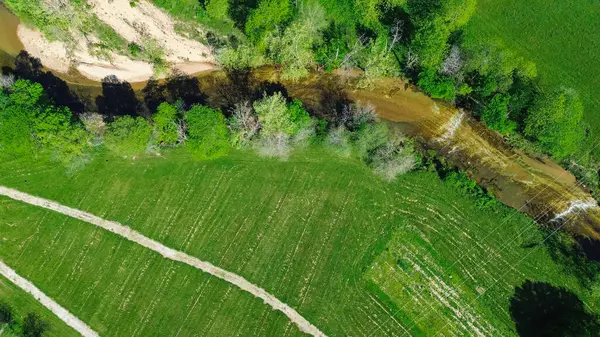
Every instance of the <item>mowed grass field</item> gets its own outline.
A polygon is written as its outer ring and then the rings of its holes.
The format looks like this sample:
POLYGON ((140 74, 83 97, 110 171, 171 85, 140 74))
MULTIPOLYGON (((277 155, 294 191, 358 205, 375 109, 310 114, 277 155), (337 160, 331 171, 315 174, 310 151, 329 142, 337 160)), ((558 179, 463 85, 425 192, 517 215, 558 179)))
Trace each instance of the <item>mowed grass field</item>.
POLYGON ((592 0, 570 0, 558 1, 536 0, 478 0, 477 10, 467 27, 467 34, 481 40, 500 39, 509 48, 520 55, 535 62, 544 83, 554 86, 562 86, 576 89, 581 95, 584 101, 587 120, 592 126, 596 134, 600 134, 600 56, 600 39, 598 35, 600 28, 600 2, 592 0))
MULTIPOLYGON (((524 242, 538 238, 540 233, 528 218, 508 209, 499 213, 476 210, 472 200, 451 189, 430 172, 409 173, 393 183, 383 182, 357 161, 337 159, 320 151, 307 151, 284 162, 263 159, 247 153, 237 153, 212 162, 195 162, 182 151, 171 151, 160 157, 127 160, 110 157, 100 157, 73 174, 42 161, 1 163, 0 184, 63 203, 127 225, 149 237, 241 275, 286 302, 327 335, 375 336, 430 335, 440 330, 464 333, 470 318, 477 317, 476 327, 514 335, 514 326, 507 313, 512 290, 526 279, 540 280, 567 287, 587 301, 589 293, 552 261, 542 246, 521 263, 516 263, 533 248, 522 248, 524 242), (480 288, 490 289, 473 305, 480 288), (525 227, 530 233, 509 241, 525 227), (499 224, 501 229, 488 237, 488 233, 499 224), (464 313, 460 319, 455 308, 464 313)), ((56 213, 0 197, 0 258, 104 336, 296 336, 302 334, 286 317, 240 289, 190 267, 166 260, 157 254, 93 226, 56 213)))
POLYGON ((0 275, 0 300, 4 301, 10 305, 14 311, 15 319, 21 323, 28 313, 36 313, 45 321, 49 323, 50 327, 50 330, 47 335, 70 337, 80 336, 76 331, 72 329, 57 317, 44 307, 32 296, 23 291, 7 279, 0 275))

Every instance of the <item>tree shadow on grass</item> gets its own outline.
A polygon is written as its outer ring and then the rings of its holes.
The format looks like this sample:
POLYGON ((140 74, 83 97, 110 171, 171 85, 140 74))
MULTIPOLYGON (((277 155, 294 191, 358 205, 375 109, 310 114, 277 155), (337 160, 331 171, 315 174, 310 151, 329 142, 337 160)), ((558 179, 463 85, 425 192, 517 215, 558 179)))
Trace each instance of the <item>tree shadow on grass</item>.
POLYGON ((513 296, 510 301, 510 312, 520 337, 539 337, 596 336, 600 336, 600 325, 596 316, 586 312, 583 302, 573 293, 563 288, 556 287, 544 282, 534 282, 527 280, 521 287, 517 287, 513 296))

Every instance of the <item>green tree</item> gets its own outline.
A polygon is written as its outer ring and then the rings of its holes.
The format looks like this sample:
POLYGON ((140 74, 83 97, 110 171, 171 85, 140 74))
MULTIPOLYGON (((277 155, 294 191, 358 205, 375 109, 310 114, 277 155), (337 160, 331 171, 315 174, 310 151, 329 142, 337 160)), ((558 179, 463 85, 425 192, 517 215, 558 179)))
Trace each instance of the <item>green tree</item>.
POLYGON ((414 52, 420 65, 425 68, 432 68, 437 69, 443 61, 449 47, 448 42, 451 32, 447 25, 439 18, 434 18, 431 20, 426 22, 418 27, 416 31, 410 47, 412 52, 414 52))
POLYGON ((48 151, 63 163, 68 164, 74 159, 84 154, 91 136, 80 125, 73 123, 71 111, 64 107, 54 107, 44 93, 40 84, 18 79, 10 89, 9 93, 3 91, 0 95, 0 151, 4 154, 14 157, 19 157, 33 155, 41 151, 48 151))
POLYGON ((474 13, 476 6, 476 0, 407 0, 406 8, 413 21, 419 25, 435 17, 441 19, 443 24, 448 27, 449 31, 454 31, 465 25, 474 13))
POLYGON ((3 301, 0 300, 0 325, 9 324, 9 325, 13 323, 14 316, 12 307, 7 303, 3 301))
POLYGON ((507 95, 500 94, 496 94, 481 112, 481 119, 487 126, 503 134, 512 133, 516 128, 516 123, 508 119, 508 106, 511 98, 507 95))
POLYGON ((559 159, 563 159, 576 152, 583 138, 584 132, 581 122, 583 117, 583 106, 578 95, 574 90, 568 89, 561 89, 550 93, 542 95, 537 99, 533 107, 526 118, 525 123, 524 134, 528 137, 535 140, 549 153, 559 159))
POLYGON ((35 313, 29 313, 25 318, 23 322, 23 335, 26 337, 42 337, 45 332, 49 329, 49 324, 43 320, 35 313))
POLYGON ((286 24, 293 18, 293 9, 289 0, 261 0, 257 8, 251 11, 245 26, 246 33, 250 40, 259 46, 259 49, 265 50, 266 46, 263 41, 266 33, 285 28, 286 24))
POLYGON ((122 156, 132 156, 141 154, 145 152, 151 139, 152 133, 152 128, 148 122, 148 121, 141 117, 124 116, 115 119, 112 123, 109 123, 105 134, 104 141, 107 148, 116 154, 122 156))
POLYGON ((187 125, 187 138, 186 145, 188 149, 192 154, 194 158, 202 160, 214 159, 225 155, 229 152, 230 144, 227 127, 224 116, 220 111, 201 105, 195 105, 185 114, 185 121, 187 125))
POLYGON ((322 32, 328 25, 323 8, 317 2, 312 2, 303 2, 301 7, 299 16, 285 31, 282 36, 276 35, 272 35, 269 39, 269 54, 275 62, 280 63, 283 67, 283 79, 298 80, 308 75, 308 68, 315 63, 315 56, 312 49, 322 41, 322 32))
POLYGON ((175 145, 179 140, 179 136, 177 118, 178 111, 176 107, 166 102, 164 102, 158 106, 157 111, 152 117, 157 132, 156 139, 158 144, 166 146, 175 145))
POLYGON ((223 20, 228 18, 229 6, 229 0, 208 0, 208 2, 206 5, 206 11, 209 16, 216 19, 223 20))
POLYGON ((358 83, 358 88, 372 88, 376 79, 387 77, 393 77, 401 75, 398 62, 392 52, 393 47, 392 42, 387 36, 380 35, 376 39, 372 41, 362 57, 361 66, 364 71, 358 83))
POLYGON ((456 97, 456 90, 454 81, 449 77, 442 75, 438 74, 435 69, 431 68, 427 68, 419 74, 419 78, 418 85, 427 93, 433 98, 443 99, 448 100, 454 100, 456 97))
POLYGON ((370 123, 361 128, 356 134, 355 145, 358 157, 362 160, 368 161, 374 151, 388 142, 389 138, 389 131, 387 125, 383 123, 370 123))
POLYGON ((66 164, 71 163, 75 158, 80 157, 84 154, 92 135, 85 131, 81 124, 72 124, 72 112, 67 107, 59 107, 48 106, 34 118, 33 129, 37 140, 43 149, 51 151, 59 160, 66 164))
POLYGON ((279 133, 283 133, 289 136, 295 135, 305 122, 307 114, 299 102, 292 103, 290 107, 286 104, 286 100, 280 92, 278 92, 271 96, 266 96, 262 99, 254 102, 253 106, 261 126, 261 136, 272 136, 279 133))
POLYGON ((291 118, 291 120, 294 125, 292 132, 292 135, 296 135, 300 130, 309 127, 311 124, 311 119, 308 112, 304 107, 301 101, 295 98, 288 106, 288 112, 291 118))

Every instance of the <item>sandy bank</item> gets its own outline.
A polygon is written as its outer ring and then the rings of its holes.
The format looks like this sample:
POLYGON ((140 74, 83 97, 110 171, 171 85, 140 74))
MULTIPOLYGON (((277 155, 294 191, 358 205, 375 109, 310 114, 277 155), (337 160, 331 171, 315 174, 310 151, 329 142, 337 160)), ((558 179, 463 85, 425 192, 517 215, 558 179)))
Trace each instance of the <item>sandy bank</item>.
MULTIPOLYGON (((89 0, 90 4, 94 5, 93 12, 102 21, 113 28, 128 41, 142 45, 150 39, 158 43, 165 52, 165 57, 172 69, 185 74, 193 74, 214 69, 214 59, 209 48, 197 41, 188 39, 177 34, 174 29, 175 23, 167 14, 145 1, 138 1, 135 7, 131 7, 128 0, 115 0, 110 3, 104 0, 89 0)), ((40 31, 20 24, 17 30, 17 34, 25 49, 33 56, 39 58, 45 67, 57 72, 66 73, 72 68, 77 69, 84 77, 96 81, 100 81, 107 76, 114 75, 121 80, 132 82, 146 81, 154 76, 153 64, 138 60, 133 60, 125 56, 114 53, 110 53, 110 60, 103 59, 91 54, 88 49, 89 37, 76 34, 73 46, 68 46, 62 41, 48 41, 40 31)))

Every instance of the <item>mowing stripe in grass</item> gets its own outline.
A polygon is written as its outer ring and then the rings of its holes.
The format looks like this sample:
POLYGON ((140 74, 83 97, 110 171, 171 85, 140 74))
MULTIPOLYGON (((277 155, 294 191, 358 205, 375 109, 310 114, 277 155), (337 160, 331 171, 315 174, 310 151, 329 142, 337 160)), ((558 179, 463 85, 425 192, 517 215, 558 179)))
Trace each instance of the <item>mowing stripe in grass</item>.
POLYGON ((182 252, 177 251, 149 238, 134 230, 117 222, 109 221, 83 211, 71 208, 49 200, 27 194, 11 188, 0 186, 0 195, 1 195, 33 205, 48 209, 81 220, 110 231, 131 241, 139 244, 160 254, 167 259, 184 263, 224 280, 250 293, 256 297, 260 298, 274 309, 281 311, 304 332, 318 337, 325 336, 320 330, 303 317, 295 310, 272 295, 263 289, 251 283, 244 278, 238 275, 215 266, 208 262, 203 261, 182 252))
POLYGON ((58 317, 85 337, 98 337, 99 335, 82 321, 45 294, 33 284, 19 275, 2 261, 0 259, 0 274, 31 295, 58 317))

